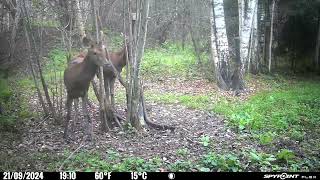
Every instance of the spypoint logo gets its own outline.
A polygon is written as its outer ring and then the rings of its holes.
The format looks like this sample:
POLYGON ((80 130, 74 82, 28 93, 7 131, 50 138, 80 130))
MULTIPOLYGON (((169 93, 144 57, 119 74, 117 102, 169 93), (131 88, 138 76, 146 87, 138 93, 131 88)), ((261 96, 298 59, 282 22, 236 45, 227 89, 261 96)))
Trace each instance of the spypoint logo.
POLYGON ((265 173, 264 178, 268 179, 271 178, 279 179, 278 178, 282 180, 294 178, 295 179, 299 177, 299 174, 291 174, 284 173, 280 174, 266 174, 265 173))

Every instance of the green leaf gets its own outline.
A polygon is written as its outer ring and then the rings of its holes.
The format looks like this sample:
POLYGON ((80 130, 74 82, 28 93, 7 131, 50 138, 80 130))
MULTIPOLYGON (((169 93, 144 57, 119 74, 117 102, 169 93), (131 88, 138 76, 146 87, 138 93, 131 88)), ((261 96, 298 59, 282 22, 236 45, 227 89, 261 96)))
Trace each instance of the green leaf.
POLYGON ((250 152, 250 156, 252 160, 258 162, 262 160, 262 157, 257 154, 253 152, 250 152))
POLYGON ((277 157, 279 160, 283 160, 287 161, 292 160, 295 158, 295 155, 293 151, 286 149, 282 149, 279 153, 278 151, 277 157))

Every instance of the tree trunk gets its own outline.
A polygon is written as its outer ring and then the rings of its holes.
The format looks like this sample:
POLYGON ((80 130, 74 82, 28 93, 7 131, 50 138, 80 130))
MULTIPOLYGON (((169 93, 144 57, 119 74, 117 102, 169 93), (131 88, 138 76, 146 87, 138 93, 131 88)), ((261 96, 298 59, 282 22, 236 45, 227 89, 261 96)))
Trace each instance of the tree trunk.
POLYGON ((271 24, 270 11, 270 6, 269 1, 265 1, 264 6, 264 23, 265 27, 264 32, 264 44, 263 55, 264 65, 267 65, 268 60, 268 56, 270 40, 270 29, 271 24))
POLYGON ((97 21, 96 12, 95 6, 95 2, 94 0, 90 0, 90 3, 92 15, 91 18, 92 16, 92 31, 96 31, 95 36, 96 34, 96 40, 99 40, 98 23, 95 21, 97 21))
POLYGON ((227 35, 228 41, 228 46, 230 59, 235 59, 235 50, 234 37, 239 37, 239 17, 238 0, 223 0, 224 15, 227 35))
POLYGON ((70 6, 69 1, 63 0, 59 0, 59 7, 62 9, 60 9, 62 12, 62 16, 61 14, 60 20, 61 26, 62 26, 67 30, 71 31, 74 27, 74 23, 75 23, 73 18, 72 15, 69 10, 70 8, 70 6))
POLYGON ((133 28, 134 30, 134 35, 131 39, 130 44, 130 50, 133 54, 132 55, 130 72, 129 97, 128 117, 131 124, 134 127, 138 130, 142 130, 144 125, 146 124, 144 119, 142 106, 141 105, 142 101, 141 92, 140 69, 140 66, 144 50, 146 40, 149 9, 149 0, 141 0, 136 2, 138 6, 136 15, 137 19, 136 24, 133 28), (135 42, 134 47, 132 42, 135 42))
POLYGON ((263 42, 261 41, 262 37, 263 23, 263 21, 261 20, 263 16, 263 0, 258 0, 257 5, 257 19, 256 23, 257 29, 256 33, 257 32, 255 40, 256 42, 256 50, 255 55, 253 59, 251 71, 251 73, 256 74, 258 74, 259 73, 261 68, 261 64, 263 52, 263 42))
POLYGON ((224 90, 228 90, 229 88, 227 84, 221 74, 220 69, 219 61, 220 61, 219 51, 218 51, 219 49, 217 41, 217 36, 215 19, 214 0, 211 0, 211 3, 210 8, 211 6, 210 13, 210 28, 211 32, 210 37, 211 41, 211 54, 214 66, 214 70, 218 87, 224 90))
POLYGON ((318 30, 317 39, 315 53, 314 61, 315 65, 315 68, 318 72, 319 68, 319 62, 320 64, 319 58, 320 42, 320 17, 318 17, 318 30))
POLYGON ((249 72, 251 60, 251 55, 254 47, 253 45, 255 40, 253 37, 254 32, 256 28, 255 22, 256 16, 256 14, 257 0, 251 0, 250 2, 247 0, 244 2, 243 11, 243 23, 242 34, 240 38, 242 39, 241 48, 241 53, 243 64, 247 66, 243 69, 245 72, 249 72))
POLYGON ((242 65, 240 53, 240 38, 238 37, 235 38, 236 61, 236 66, 234 72, 232 76, 232 85, 231 83, 232 91, 233 89, 236 93, 240 90, 243 90, 244 88, 244 83, 243 76, 241 70, 242 65))
POLYGON ((76 25, 78 29, 80 37, 80 42, 82 42, 82 38, 86 36, 85 34, 83 21, 82 18, 80 6, 79 0, 73 0, 73 8, 75 8, 75 17, 76 25))
POLYGON ((240 47, 241 38, 240 35, 240 29, 241 31, 240 25, 243 23, 240 23, 240 14, 241 9, 238 1, 230 0, 224 0, 224 6, 225 12, 224 10, 226 21, 226 28, 227 32, 228 40, 229 51, 233 53, 230 58, 234 61, 234 69, 233 74, 231 78, 231 87, 234 91, 243 90, 244 88, 244 83, 242 69, 242 65, 240 47), (233 39, 233 42, 230 42, 230 39, 233 39))
POLYGON ((10 45, 10 49, 9 62, 11 62, 13 58, 15 52, 16 44, 15 45, 16 33, 19 25, 20 19, 21 10, 22 6, 21 5, 22 1, 18 1, 15 8, 16 10, 16 12, 14 18, 14 22, 11 33, 10 45))
POLYGON ((268 67, 269 73, 271 72, 272 56, 272 48, 273 32, 273 26, 274 16, 275 0, 272 0, 271 18, 270 25, 270 36, 268 47, 269 45, 268 50, 268 67))

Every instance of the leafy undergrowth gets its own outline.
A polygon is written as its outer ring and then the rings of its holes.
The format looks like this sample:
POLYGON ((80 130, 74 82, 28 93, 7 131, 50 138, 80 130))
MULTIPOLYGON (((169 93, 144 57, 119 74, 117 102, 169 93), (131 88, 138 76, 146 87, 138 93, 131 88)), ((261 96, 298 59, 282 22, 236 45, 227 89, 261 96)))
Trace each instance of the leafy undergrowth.
POLYGON ((191 171, 195 172, 196 171, 208 172, 212 171, 223 172, 260 171, 308 171, 317 170, 315 166, 320 164, 314 159, 309 159, 305 161, 298 161, 293 152, 285 149, 280 151, 275 155, 262 152, 258 152, 254 149, 244 151, 235 153, 233 152, 221 154, 222 153, 216 153, 211 147, 210 139, 205 136, 198 140, 203 146, 207 148, 207 153, 195 160, 191 160, 187 157, 189 153, 188 149, 177 149, 176 153, 179 158, 172 163, 170 163, 165 159, 158 157, 152 157, 148 159, 123 155, 117 151, 109 150, 107 152, 91 151, 82 151, 70 156, 71 152, 66 152, 58 158, 46 157, 53 160, 48 161, 47 168, 44 170, 54 171, 58 169, 66 171, 85 171, 89 172, 96 171, 114 171, 118 172, 139 171, 159 172, 168 171, 180 172, 191 171))
POLYGON ((151 90, 146 92, 146 99, 152 101, 167 104, 180 104, 189 108, 202 110, 221 114, 226 117, 229 125, 235 129, 239 134, 248 135, 255 139, 265 150, 265 152, 248 152, 247 155, 254 159, 247 164, 249 166, 261 166, 256 170, 299 170, 318 169, 320 168, 318 153, 320 149, 319 137, 320 121, 320 85, 318 81, 295 80, 289 79, 279 76, 264 76, 256 80, 263 86, 265 90, 257 92, 246 100, 236 97, 224 96, 215 91, 210 94, 199 94, 195 95, 191 94, 173 93, 156 93, 151 90))
MULTIPOLYGON (((242 100, 236 97, 225 97, 220 94, 221 98, 216 98, 220 93, 214 92, 210 94, 197 94, 197 95, 178 93, 157 93, 152 89, 145 92, 146 100, 166 104, 180 104, 192 109, 196 109, 218 113, 226 116, 229 126, 233 127, 241 135, 249 136, 256 140, 262 147, 263 151, 252 149, 246 149, 241 152, 223 153, 217 153, 211 147, 210 137, 204 136, 198 142, 207 148, 207 153, 203 155, 196 160, 191 160, 187 158, 188 150, 183 148, 176 151, 181 157, 173 163, 169 164, 163 159, 156 157, 152 159, 144 159, 137 157, 125 157, 119 155, 116 162, 109 159, 110 154, 103 156, 100 155, 80 154, 85 161, 78 162, 74 160, 69 161, 82 164, 72 164, 65 169, 70 170, 83 170, 92 171, 96 170, 125 171, 137 170, 140 171, 310 171, 319 170, 320 165, 319 157, 317 157, 320 147, 319 141, 320 105, 320 86, 318 82, 314 81, 305 81, 284 79, 279 77, 275 79, 268 76, 258 79, 262 85, 270 87, 269 89, 256 93, 246 100, 242 100)), ((117 101, 124 102, 123 96, 125 92, 121 91, 117 97, 117 101)))
POLYGON ((312 131, 316 132, 320 124, 320 84, 317 82, 298 82, 291 84, 286 84, 282 87, 274 88, 270 91, 261 92, 253 96, 247 102, 227 101, 222 101, 214 107, 214 111, 226 115, 229 119, 230 124, 236 127, 240 131, 249 131, 253 133, 260 133, 262 137, 260 137, 262 144, 266 144, 272 141, 275 136, 287 136, 295 140, 300 141, 304 139, 307 132, 312 131))
POLYGON ((0 127, 1 131, 11 131, 16 130, 16 126, 20 123, 17 123, 18 121, 19 120, 31 117, 33 114, 29 111, 28 107, 28 103, 21 97, 21 93, 23 93, 20 88, 20 84, 16 82, 16 79, 12 78, 5 77, 3 72, 0 71, 0 123, 0 127))

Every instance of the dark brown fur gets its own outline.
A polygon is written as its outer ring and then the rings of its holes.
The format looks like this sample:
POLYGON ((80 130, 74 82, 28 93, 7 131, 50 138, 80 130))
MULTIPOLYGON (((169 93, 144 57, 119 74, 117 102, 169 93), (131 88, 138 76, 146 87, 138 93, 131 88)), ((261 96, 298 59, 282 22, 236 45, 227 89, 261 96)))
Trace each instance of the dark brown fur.
POLYGON ((64 73, 64 81, 67 91, 67 100, 66 104, 67 112, 67 116, 65 125, 64 136, 66 138, 68 138, 68 126, 70 119, 72 101, 75 100, 77 101, 78 98, 82 98, 82 108, 84 112, 84 115, 88 121, 87 128, 87 133, 89 138, 92 139, 92 130, 90 133, 91 125, 91 121, 88 114, 87 107, 88 99, 87 94, 90 83, 97 71, 98 67, 106 64, 107 62, 105 56, 105 52, 103 48, 98 48, 95 44, 89 49, 87 54, 81 54, 72 60, 68 65, 64 73))

